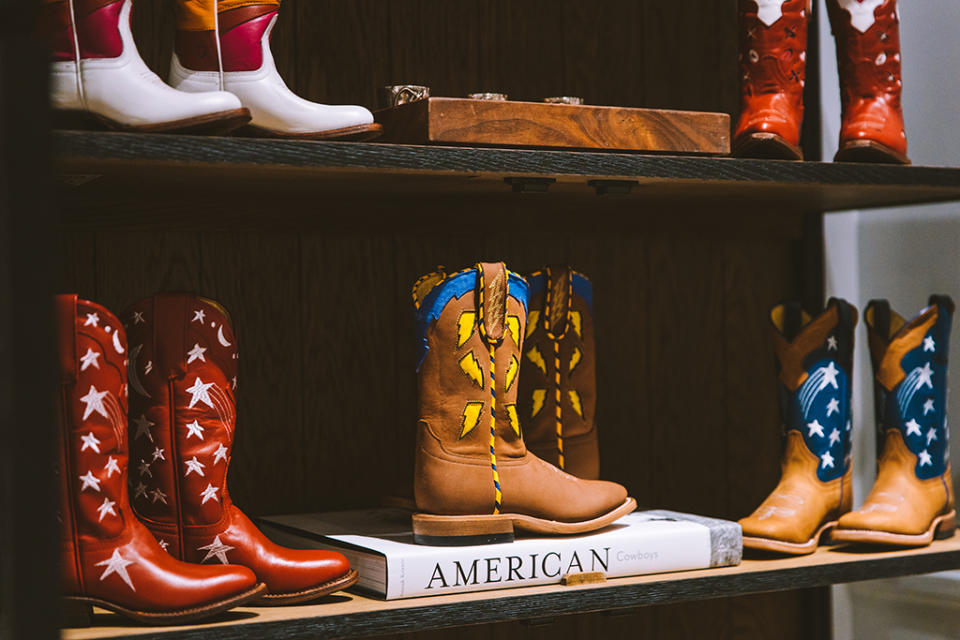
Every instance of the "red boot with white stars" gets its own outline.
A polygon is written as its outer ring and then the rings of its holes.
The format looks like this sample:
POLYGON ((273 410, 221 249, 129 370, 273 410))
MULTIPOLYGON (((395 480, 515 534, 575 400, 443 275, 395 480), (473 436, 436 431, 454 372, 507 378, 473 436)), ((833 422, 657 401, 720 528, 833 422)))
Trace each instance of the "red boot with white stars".
POLYGON ((130 344, 130 439, 138 470, 131 473, 132 504, 136 513, 170 554, 188 562, 238 564, 249 567, 268 588, 260 604, 295 604, 311 601, 351 586, 359 577, 342 554, 330 551, 286 549, 269 541, 230 499, 226 479, 236 425, 235 396, 237 368, 237 342, 227 311, 214 301, 190 295, 160 294, 135 303, 124 313, 130 344))
POLYGON ((61 562, 64 599, 87 609, 96 605, 151 624, 180 624, 215 614, 260 597, 266 588, 247 567, 210 567, 180 562, 164 552, 130 509, 127 490, 127 342, 119 319, 103 307, 70 295, 60 295, 55 300, 58 340, 60 382, 57 474, 60 482, 61 562))

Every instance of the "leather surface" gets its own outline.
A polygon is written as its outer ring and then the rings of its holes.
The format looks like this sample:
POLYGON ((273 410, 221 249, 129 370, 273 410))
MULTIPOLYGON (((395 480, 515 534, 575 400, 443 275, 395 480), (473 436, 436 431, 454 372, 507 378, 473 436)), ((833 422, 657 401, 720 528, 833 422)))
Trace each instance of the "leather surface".
POLYGON ((837 0, 827 0, 832 31, 835 37, 841 94, 842 118, 839 144, 857 140, 871 140, 884 145, 903 155, 907 154, 907 141, 904 128, 901 100, 902 91, 899 24, 896 0, 886 0, 873 8, 873 22, 867 20, 858 26, 870 25, 864 32, 853 25, 853 14, 839 5, 837 0))
POLYGON ((226 478, 236 431, 237 339, 225 310, 214 302, 190 295, 160 294, 133 304, 124 314, 129 327, 131 350, 131 445, 136 467, 132 474, 133 507, 140 518, 175 557, 198 563, 237 563, 251 568, 272 594, 302 591, 340 577, 350 571, 349 563, 342 554, 328 551, 302 551, 283 548, 269 541, 230 499, 226 478))
POLYGON ((127 409, 127 342, 121 322, 104 307, 67 294, 56 298, 61 387, 59 406, 59 463, 57 470, 61 485, 60 505, 62 576, 64 594, 99 598, 133 610, 153 612, 175 611, 204 605, 244 593, 256 584, 254 573, 243 567, 207 567, 183 563, 166 554, 130 509, 127 490, 128 462, 126 429, 127 409))
POLYGON ((50 51, 52 61, 75 61, 75 55, 73 35, 73 21, 68 0, 44 0, 40 4, 37 26, 40 35, 46 43, 50 51))
POLYGON ((778 135, 794 146, 799 144, 803 112, 803 89, 805 78, 805 62, 807 43, 807 0, 785 0, 780 7, 781 16, 768 26, 758 15, 758 3, 754 0, 739 0, 740 28, 741 113, 734 131, 734 145, 738 139, 753 133, 770 133, 778 135))
POLYGON ((491 405, 494 409, 493 448, 502 496, 501 512, 524 514, 552 520, 577 521, 596 517, 622 504, 627 496, 626 489, 614 483, 583 480, 563 472, 526 451, 521 425, 514 425, 511 415, 516 406, 518 385, 515 375, 508 380, 513 361, 519 363, 526 325, 526 288, 517 276, 507 273, 502 264, 484 264, 477 268, 453 274, 435 286, 418 307, 418 318, 427 346, 418 372, 419 414, 415 475, 415 499, 420 510, 441 515, 493 514, 496 495, 491 456, 491 405), (484 270, 485 299, 506 297, 503 338, 493 352, 495 379, 491 390, 490 365, 490 343, 484 340, 480 330, 478 269, 484 270), (501 292, 493 291, 492 282, 508 290, 501 292))
MULTIPOLYGON (((123 53, 123 44, 119 26, 124 0, 74 0, 75 21, 81 59, 104 58, 115 58, 123 53)), ((127 28, 129 28, 129 17, 127 17, 127 28)))
POLYGON ((519 404, 521 418, 524 422, 526 445, 539 457, 578 477, 589 479, 599 479, 599 455, 595 420, 596 406, 596 385, 594 331, 592 308, 592 286, 587 278, 566 266, 555 265, 529 275, 530 291, 528 321, 520 375, 519 404), (562 465, 560 457, 561 446, 563 454, 562 465))

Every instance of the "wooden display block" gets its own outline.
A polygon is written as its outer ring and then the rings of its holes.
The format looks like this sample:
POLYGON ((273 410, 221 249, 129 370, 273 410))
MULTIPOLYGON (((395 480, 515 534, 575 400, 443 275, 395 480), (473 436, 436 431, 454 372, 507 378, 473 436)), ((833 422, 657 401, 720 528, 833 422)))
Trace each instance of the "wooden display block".
POLYGON ((375 113, 376 121, 384 125, 384 134, 377 142, 415 144, 445 144, 553 148, 726 155, 730 153, 730 120, 728 114, 720 113, 652 109, 431 97, 427 99, 381 110, 375 113))

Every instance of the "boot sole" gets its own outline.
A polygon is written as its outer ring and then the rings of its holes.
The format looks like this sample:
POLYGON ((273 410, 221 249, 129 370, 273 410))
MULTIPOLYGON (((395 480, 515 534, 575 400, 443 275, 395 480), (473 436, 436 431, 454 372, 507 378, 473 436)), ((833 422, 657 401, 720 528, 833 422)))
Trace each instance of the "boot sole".
POLYGON ((63 129, 105 129, 122 132, 149 133, 172 133, 206 135, 224 135, 234 131, 250 122, 252 116, 247 108, 240 108, 173 121, 142 125, 127 125, 93 112, 70 110, 58 110, 53 113, 54 128, 63 129))
POLYGON ((773 539, 748 536, 742 536, 743 546, 748 548, 767 551, 771 551, 794 555, 806 555, 814 552, 820 543, 821 536, 833 530, 837 526, 837 521, 830 521, 821 525, 811 538, 805 542, 799 543, 794 543, 773 539))
POLYGON ((356 570, 351 569, 347 574, 336 579, 308 589, 297 592, 281 593, 266 593, 256 604, 262 606, 270 606, 289 605, 306 603, 326 596, 337 591, 343 590, 355 584, 358 580, 359 575, 356 570))
POLYGON ((567 535, 589 532, 599 529, 636 510, 636 500, 628 497, 623 504, 603 515, 586 521, 574 522, 565 522, 543 519, 521 514, 447 516, 415 513, 412 517, 414 543, 433 546, 458 546, 512 542, 517 530, 532 533, 555 535, 567 535))
POLYGON ((63 600, 69 605, 86 607, 89 615, 89 606, 95 606, 112 611, 134 620, 154 625, 169 625, 187 623, 214 615, 223 612, 261 597, 268 587, 263 583, 259 583, 250 590, 223 600, 192 608, 182 610, 159 612, 137 611, 109 601, 87 596, 64 596, 63 600))
POLYGON ((870 140, 855 140, 844 143, 835 155, 834 162, 882 163, 911 165, 911 161, 907 156, 895 151, 886 145, 870 140))
POLYGON ((773 159, 797 161, 803 161, 803 154, 800 148, 791 144, 780 136, 772 133, 752 133, 735 140, 731 155, 736 157, 762 159, 773 159))
POLYGON ((934 519, 927 531, 921 534, 900 534, 876 530, 837 528, 832 534, 833 539, 839 541, 912 547, 929 545, 933 540, 947 539, 953 536, 956 528, 956 511, 955 510, 934 519))
POLYGON ((308 140, 343 141, 368 141, 379 137, 383 131, 383 126, 377 123, 359 125, 326 131, 302 133, 288 133, 269 129, 249 124, 238 131, 238 135, 243 135, 251 137, 261 137, 308 140))

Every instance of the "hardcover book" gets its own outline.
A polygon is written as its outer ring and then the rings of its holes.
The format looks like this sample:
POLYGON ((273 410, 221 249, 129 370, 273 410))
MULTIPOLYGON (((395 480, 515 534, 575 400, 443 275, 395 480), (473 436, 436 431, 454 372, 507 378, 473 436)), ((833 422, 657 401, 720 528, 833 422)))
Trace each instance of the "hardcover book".
POLYGON ((510 543, 454 547, 437 547, 414 544, 409 511, 395 507, 337 512, 272 516, 258 520, 264 532, 277 543, 292 547, 336 550, 344 554, 359 573, 358 588, 388 600, 422 596, 558 583, 569 574, 601 572, 608 578, 735 565, 740 563, 742 555, 741 526, 733 522, 661 510, 633 512, 598 532, 574 536, 523 536, 510 543))

